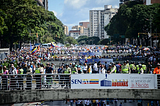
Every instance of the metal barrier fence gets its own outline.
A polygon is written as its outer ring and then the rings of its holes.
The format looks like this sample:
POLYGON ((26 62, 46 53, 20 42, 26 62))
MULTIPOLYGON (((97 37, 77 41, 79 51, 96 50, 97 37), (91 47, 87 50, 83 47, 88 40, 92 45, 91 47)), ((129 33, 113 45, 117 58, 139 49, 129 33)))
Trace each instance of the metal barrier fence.
POLYGON ((44 89, 61 89, 70 88, 70 74, 21 74, 13 75, 9 74, 11 75, 4 75, 0 76, 0 89, 3 90, 23 90, 44 89))
MULTIPOLYGON (((4 75, 0 76, 0 90, 26 90, 43 89, 70 89, 71 87, 71 74, 20 74, 14 75, 10 74, 8 75, 4 75)), ((157 74, 155 78, 157 78, 154 80, 157 80, 157 89, 160 89, 160 75, 157 74)))

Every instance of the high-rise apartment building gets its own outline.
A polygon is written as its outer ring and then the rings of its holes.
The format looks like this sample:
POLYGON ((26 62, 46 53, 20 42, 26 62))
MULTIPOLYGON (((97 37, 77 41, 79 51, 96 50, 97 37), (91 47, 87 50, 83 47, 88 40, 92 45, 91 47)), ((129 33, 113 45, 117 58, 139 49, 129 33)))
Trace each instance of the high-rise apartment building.
POLYGON ((148 5, 156 3, 160 3, 160 0, 120 0, 120 5, 121 5, 129 1, 144 1, 142 2, 146 5, 148 5))
POLYGON ((78 25, 76 25, 71 28, 74 29, 81 31, 80 32, 80 34, 83 34, 84 28, 85 27, 78 25))
POLYGON ((48 0, 34 0, 38 2, 36 3, 40 6, 43 6, 47 11, 48 9, 48 0))
POLYGON ((87 28, 89 23, 90 22, 79 22, 79 25, 85 28, 87 28))
POLYGON ((89 22, 79 22, 79 24, 82 28, 83 26, 83 33, 80 34, 84 36, 89 36, 89 22))
POLYGON ((104 10, 90 10, 89 16, 90 14, 90 20, 89 18, 90 22, 90 28, 89 26, 90 30, 90 36, 95 36, 101 38, 99 39, 104 39, 109 37, 105 31, 104 28, 109 22, 112 17, 117 13, 118 9, 116 8, 112 8, 112 6, 110 5, 105 5, 104 8, 104 10))
POLYGON ((68 26, 64 25, 63 24, 64 29, 64 33, 65 35, 69 35, 68 28, 68 26))

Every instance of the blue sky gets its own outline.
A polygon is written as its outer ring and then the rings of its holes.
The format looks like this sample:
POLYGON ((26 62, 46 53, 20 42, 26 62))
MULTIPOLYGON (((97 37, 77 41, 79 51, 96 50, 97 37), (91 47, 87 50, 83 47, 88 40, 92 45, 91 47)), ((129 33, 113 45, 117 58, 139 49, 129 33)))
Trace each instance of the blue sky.
POLYGON ((69 28, 70 30, 72 26, 80 24, 78 23, 82 21, 88 22, 87 21, 89 22, 89 10, 96 10, 98 9, 103 10, 105 4, 106 5, 112 5, 113 8, 118 8, 119 6, 119 0, 48 0, 48 4, 49 8, 48 9, 49 11, 53 11, 54 13, 57 17, 57 18, 61 20, 63 24, 67 25, 69 28))

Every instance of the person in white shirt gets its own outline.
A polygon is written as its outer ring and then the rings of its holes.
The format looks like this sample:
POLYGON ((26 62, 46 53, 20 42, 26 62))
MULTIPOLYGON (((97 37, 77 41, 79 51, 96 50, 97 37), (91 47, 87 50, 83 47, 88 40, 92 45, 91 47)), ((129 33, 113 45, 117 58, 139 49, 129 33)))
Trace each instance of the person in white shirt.
POLYGON ((88 100, 83 101, 85 102, 85 106, 90 106, 90 101, 88 100))
POLYGON ((103 64, 100 72, 100 73, 105 74, 106 73, 106 69, 105 69, 103 64))
POLYGON ((97 62, 95 62, 93 66, 93 69, 95 73, 98 73, 98 69, 97 62))

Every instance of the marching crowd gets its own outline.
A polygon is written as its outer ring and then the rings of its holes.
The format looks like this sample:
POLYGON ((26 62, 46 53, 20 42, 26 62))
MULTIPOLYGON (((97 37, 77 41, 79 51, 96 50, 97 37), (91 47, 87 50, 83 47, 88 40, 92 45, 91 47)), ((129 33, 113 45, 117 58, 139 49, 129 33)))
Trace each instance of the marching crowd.
MULTIPOLYGON (((27 76, 28 80, 34 78, 35 78, 37 82, 41 80, 37 74, 56 74, 60 73, 67 74, 104 74, 109 73, 107 74, 117 73, 132 74, 130 73, 147 74, 160 74, 160 66, 158 58, 155 54, 145 54, 145 51, 143 50, 132 52, 131 48, 127 49, 131 54, 127 55, 119 55, 119 53, 116 54, 118 55, 111 55, 113 56, 107 54, 106 52, 104 56, 95 56, 97 55, 89 56, 75 56, 75 58, 59 58, 58 61, 60 61, 59 67, 57 67, 54 63, 55 59, 47 62, 43 60, 46 59, 50 59, 55 52, 52 50, 41 49, 41 51, 37 51, 34 55, 32 55, 26 51, 28 50, 23 48, 24 49, 12 51, 8 57, 3 60, 0 61, 0 77, 2 80, 2 84, 6 84, 7 82, 7 76, 5 75, 10 75, 12 76, 8 76, 11 78, 11 82, 10 82, 13 87, 15 87, 15 84, 19 78, 19 84, 20 86, 24 82, 20 81, 21 80, 23 80, 23 76, 19 76, 22 74, 27 74, 27 76), (146 57, 145 61, 136 63, 132 61, 127 60, 122 62, 113 62, 109 63, 105 62, 106 63, 102 64, 101 61, 92 63, 88 63, 87 60, 88 59, 114 58, 115 57, 119 59, 117 60, 121 60, 123 56, 124 58, 125 56, 124 60, 128 58, 132 59, 137 58, 142 58, 146 57), (85 63, 83 64, 82 64, 76 61, 80 59, 86 59, 85 63), (74 62, 68 63, 64 61, 68 59, 72 59, 70 60, 74 62), (156 63, 157 68, 153 67, 156 63), (61 64, 61 60, 63 60, 63 62, 61 64), (155 68, 154 70, 152 69, 155 68)), ((55 76, 47 75, 46 77, 46 81, 49 82, 51 78, 52 76, 52 78, 55 76)), ((91 52, 98 49, 94 48, 91 48, 89 52, 91 52)), ((2 85, 3 89, 7 89, 6 86, 2 85)), ((38 88, 40 88, 40 85, 37 85, 38 88)), ((102 50, 101 48, 98 50, 102 50)), ((71 57, 73 56, 69 56, 67 57, 71 57)), ((137 49, 132 49, 135 50, 137 49)))

